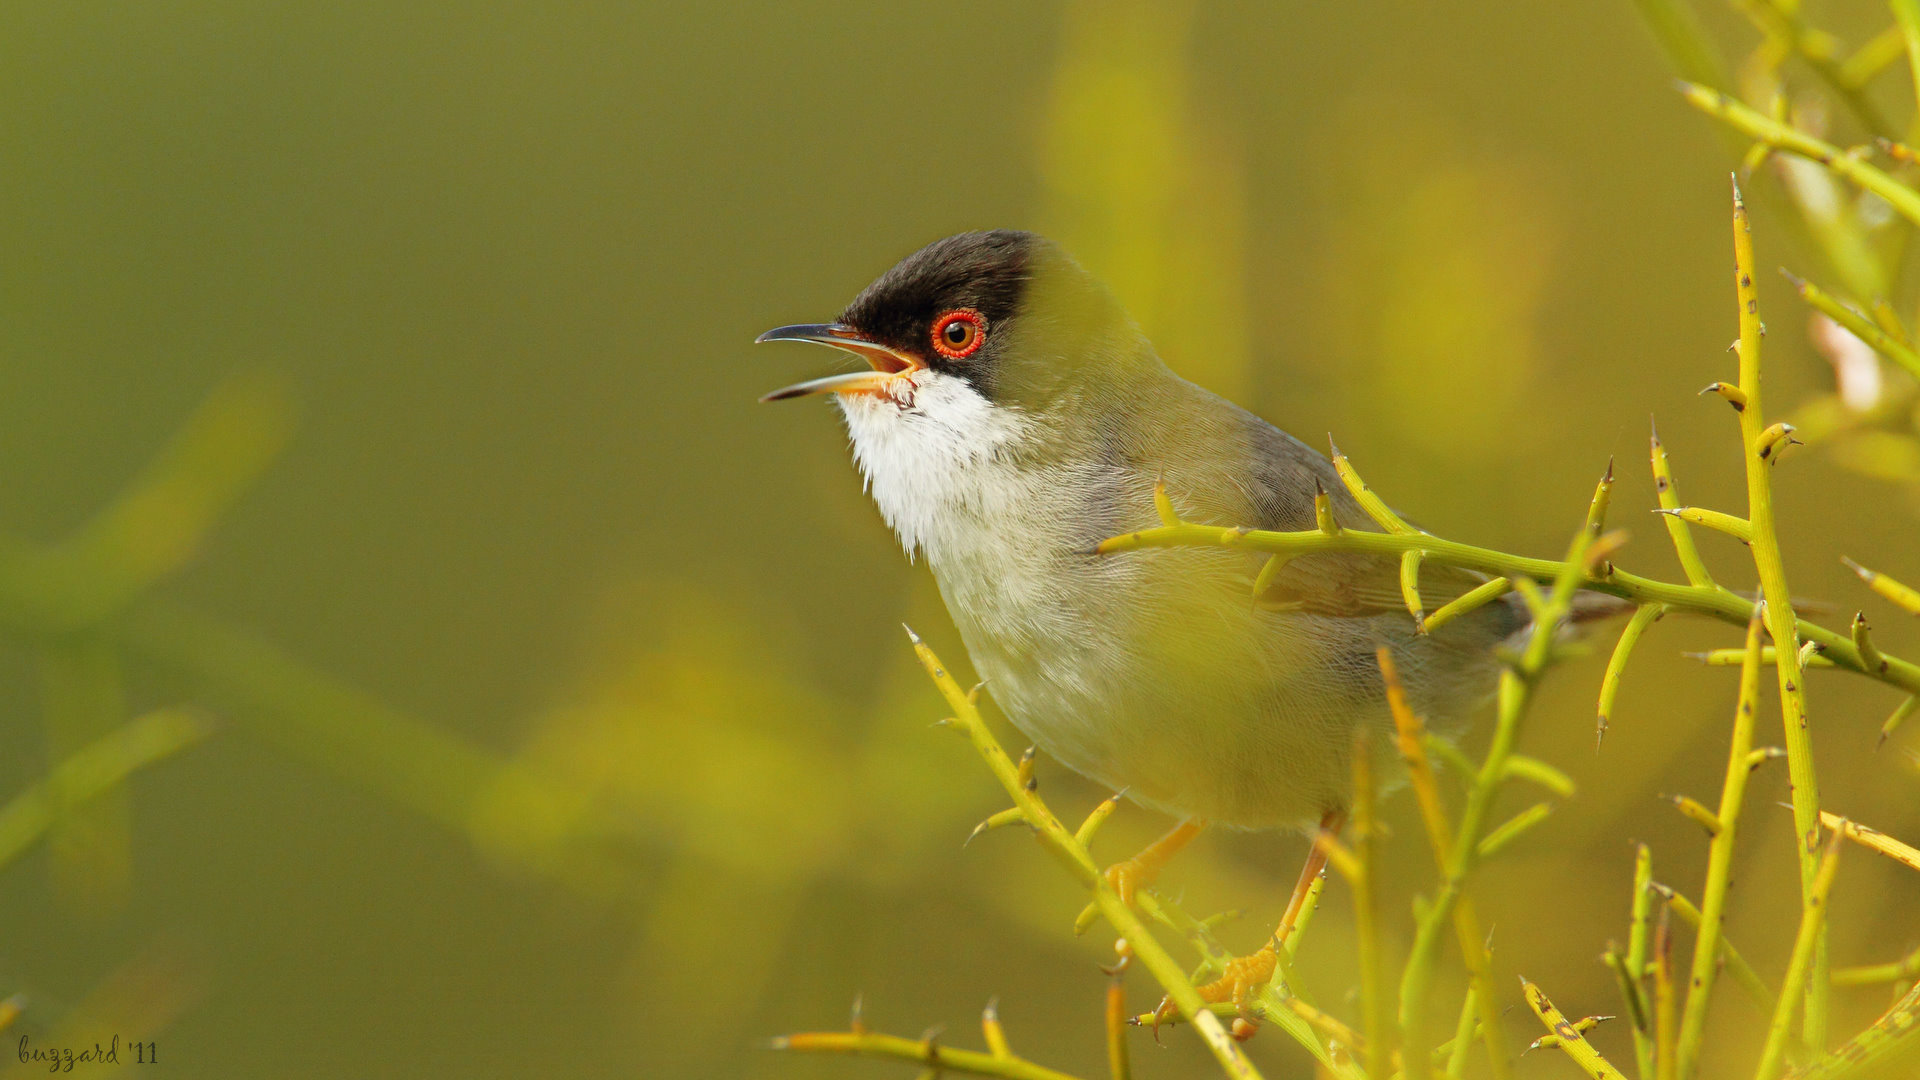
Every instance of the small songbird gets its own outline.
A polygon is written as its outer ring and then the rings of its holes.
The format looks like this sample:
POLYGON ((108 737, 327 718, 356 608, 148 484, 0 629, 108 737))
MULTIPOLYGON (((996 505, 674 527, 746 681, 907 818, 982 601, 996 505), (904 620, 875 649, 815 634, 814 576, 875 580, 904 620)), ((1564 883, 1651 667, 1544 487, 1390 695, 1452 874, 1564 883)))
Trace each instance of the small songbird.
MULTIPOLYGON (((1425 635, 1407 612, 1394 559, 1333 552, 1296 558, 1256 597, 1252 587, 1266 556, 1232 549, 1170 548, 1101 556, 1099 541, 1156 524, 1156 483, 1187 521, 1278 530, 1313 529, 1316 490, 1330 493, 1334 518, 1346 529, 1378 529, 1345 488, 1327 458, 1246 410, 1172 373, 1114 296, 1053 243, 1029 232, 985 231, 947 237, 906 258, 861 292, 834 323, 782 326, 756 339, 813 341, 856 355, 870 367, 788 386, 763 401, 830 392, 843 415, 867 489, 909 555, 924 555, 979 675, 1009 718, 1045 753, 1098 782, 1187 822, 1110 877, 1127 895, 1206 822, 1244 828, 1336 826, 1349 796, 1350 759, 1359 728, 1375 729, 1374 746, 1391 745, 1377 649, 1388 646, 1416 709, 1442 725, 1490 695, 1498 671, 1494 648, 1529 622, 1522 605, 1496 601, 1425 635)), ((1429 565, 1422 588, 1451 599, 1483 580, 1467 571, 1429 565)))

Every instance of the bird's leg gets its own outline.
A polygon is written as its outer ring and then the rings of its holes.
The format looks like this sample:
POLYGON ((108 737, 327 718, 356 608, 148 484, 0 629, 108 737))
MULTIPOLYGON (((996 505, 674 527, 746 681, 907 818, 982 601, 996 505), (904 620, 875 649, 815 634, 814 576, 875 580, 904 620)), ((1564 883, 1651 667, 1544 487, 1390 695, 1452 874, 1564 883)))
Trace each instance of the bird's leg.
POLYGON ((1206 823, 1198 819, 1190 819, 1183 822, 1133 857, 1111 865, 1105 871, 1104 876, 1124 904, 1131 906, 1137 890, 1151 885, 1169 860, 1192 841, 1206 827, 1206 823))
MULTIPOLYGON (((1281 921, 1272 936, 1261 949, 1249 955, 1230 959, 1220 979, 1198 988, 1202 1000, 1211 1003, 1231 1001, 1243 1011, 1254 992, 1272 979, 1278 963, 1278 950, 1287 947, 1299 922, 1313 883, 1326 867, 1326 849, 1316 840, 1308 854, 1281 921)), ((1334 809, 1324 813, 1319 826, 1318 834, 1328 837, 1336 836, 1346 820, 1344 810, 1334 809)), ((1174 1010, 1171 998, 1162 1001, 1156 1012, 1156 1020, 1171 1016, 1174 1010)))
POLYGON ((1275 932, 1274 940, 1284 947, 1290 940, 1299 921, 1313 884, 1325 868, 1327 858, 1326 849, 1318 838, 1335 839, 1344 825, 1345 809, 1336 808, 1325 812, 1320 822, 1316 839, 1310 849, 1282 919, 1275 932))

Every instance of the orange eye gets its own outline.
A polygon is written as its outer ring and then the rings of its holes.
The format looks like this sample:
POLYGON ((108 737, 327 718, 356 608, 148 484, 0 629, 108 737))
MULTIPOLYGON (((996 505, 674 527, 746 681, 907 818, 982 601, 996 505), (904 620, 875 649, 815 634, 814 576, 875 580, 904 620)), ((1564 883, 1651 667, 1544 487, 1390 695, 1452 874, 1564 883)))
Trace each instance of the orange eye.
POLYGON ((934 324, 931 334, 932 343, 937 352, 950 359, 961 359, 975 352, 983 343, 985 335, 985 321, 978 311, 970 309, 960 309, 943 314, 934 324))

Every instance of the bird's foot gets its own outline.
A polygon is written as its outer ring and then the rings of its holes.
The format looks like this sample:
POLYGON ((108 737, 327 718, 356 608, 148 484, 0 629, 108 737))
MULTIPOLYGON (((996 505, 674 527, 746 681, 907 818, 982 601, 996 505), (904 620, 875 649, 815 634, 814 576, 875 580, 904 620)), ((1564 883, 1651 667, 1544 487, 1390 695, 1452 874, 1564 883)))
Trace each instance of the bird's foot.
MULTIPOLYGON (((1125 905, 1132 907, 1138 891, 1151 885, 1169 860, 1205 828, 1205 823, 1196 819, 1183 822, 1137 855, 1109 866, 1103 874, 1105 882, 1125 905)), ((1081 912, 1075 923, 1074 930, 1076 934, 1084 933, 1098 919, 1098 905, 1090 903, 1081 912)))
POLYGON ((1153 885, 1164 865, 1164 860, 1146 860, 1139 856, 1134 856, 1108 866, 1102 875, 1109 887, 1113 889, 1123 904, 1132 907, 1137 890, 1153 885))
MULTIPOLYGON (((1138 890, 1151 886, 1157 879, 1166 860, 1147 858, 1147 852, 1108 866, 1103 873, 1103 878, 1125 906, 1132 908, 1138 890)), ((1097 903, 1088 903, 1076 918, 1074 929, 1075 935, 1084 934, 1099 918, 1099 909, 1097 903)))
MULTIPOLYGON (((1254 953, 1229 960, 1220 978, 1197 988, 1201 1001, 1207 1004, 1232 1003, 1241 1014, 1239 1019, 1250 1023, 1249 1008, 1253 995, 1272 980, 1278 966, 1278 956, 1274 944, 1270 943, 1254 953)), ((1154 1026, 1177 1015, 1178 1009, 1170 997, 1164 997, 1154 1012, 1154 1026)), ((1242 1038, 1250 1036, 1252 1029, 1236 1023, 1235 1034, 1242 1038)))

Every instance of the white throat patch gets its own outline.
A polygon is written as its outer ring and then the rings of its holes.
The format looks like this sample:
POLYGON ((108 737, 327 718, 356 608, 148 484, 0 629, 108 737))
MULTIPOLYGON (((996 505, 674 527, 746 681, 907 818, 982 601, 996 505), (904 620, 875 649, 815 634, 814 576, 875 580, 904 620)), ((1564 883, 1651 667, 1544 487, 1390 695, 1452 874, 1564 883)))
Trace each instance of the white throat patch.
POLYGON ((1016 472, 1004 456, 1028 434, 1030 422, 1018 409, 991 404, 963 378, 922 368, 903 378, 910 383, 892 398, 869 394, 835 395, 851 436, 854 456, 867 488, 911 559, 918 549, 937 562, 945 551, 967 540, 960 532, 982 517, 993 517, 1021 494, 1016 472))

